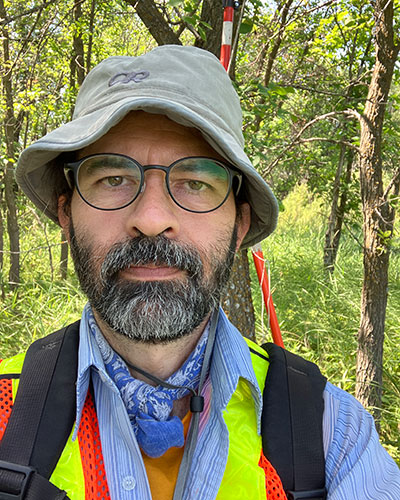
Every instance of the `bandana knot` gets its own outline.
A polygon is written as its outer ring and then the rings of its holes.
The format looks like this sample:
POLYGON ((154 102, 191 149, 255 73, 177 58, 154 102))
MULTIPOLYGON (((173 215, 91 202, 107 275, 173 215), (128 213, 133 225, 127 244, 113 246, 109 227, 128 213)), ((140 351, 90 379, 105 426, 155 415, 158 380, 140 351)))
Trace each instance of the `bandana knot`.
POLYGON ((169 377, 166 382, 173 385, 185 386, 184 388, 174 389, 168 389, 159 385, 155 387, 131 376, 128 367, 121 357, 112 349, 101 333, 95 320, 92 310, 88 306, 87 311, 88 324, 97 343, 104 362, 106 371, 119 390, 127 410, 131 424, 139 445, 146 454, 153 458, 161 457, 170 447, 182 447, 184 443, 183 424, 177 416, 170 416, 174 401, 182 398, 190 393, 190 389, 197 390, 208 336, 208 326, 205 330, 195 348, 179 370, 169 377))

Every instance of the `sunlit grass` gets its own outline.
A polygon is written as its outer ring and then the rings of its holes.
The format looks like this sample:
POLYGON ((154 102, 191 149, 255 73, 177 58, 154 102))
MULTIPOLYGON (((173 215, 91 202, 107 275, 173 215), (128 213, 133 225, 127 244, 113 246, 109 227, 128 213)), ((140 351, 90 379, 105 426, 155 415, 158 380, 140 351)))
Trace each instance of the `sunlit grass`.
MULTIPOLYGON (((353 237, 344 231, 334 276, 327 276, 322 267, 324 236, 326 217, 318 202, 311 202, 305 189, 301 188, 289 196, 276 233, 264 242, 263 249, 269 264, 274 303, 286 347, 310 360, 318 363, 321 369, 331 382, 354 394, 356 370, 357 334, 360 318, 360 301, 362 281, 362 250, 353 237)), ((399 435, 400 409, 400 256, 396 251, 392 253, 389 283, 389 295, 386 319, 384 355, 384 392, 382 404, 381 437, 386 447, 400 464, 400 439, 399 435)), ((265 313, 263 326, 261 322, 261 298, 254 269, 252 269, 253 294, 257 320, 257 333, 260 340, 267 330, 265 313)))
MULTIPOLYGON (((27 208, 20 216, 21 274, 20 279, 21 283, 16 291, 11 291, 7 284, 3 285, 3 297, 0 301, 0 358, 5 358, 25 350, 32 341, 56 330, 80 318, 82 309, 85 299, 79 288, 77 280, 70 269, 68 280, 61 280, 59 267, 60 255, 60 231, 55 225, 43 218, 37 217, 31 209, 27 208)), ((5 257, 6 265, 3 274, 2 283, 6 283, 6 273, 8 257, 6 252, 5 257)))

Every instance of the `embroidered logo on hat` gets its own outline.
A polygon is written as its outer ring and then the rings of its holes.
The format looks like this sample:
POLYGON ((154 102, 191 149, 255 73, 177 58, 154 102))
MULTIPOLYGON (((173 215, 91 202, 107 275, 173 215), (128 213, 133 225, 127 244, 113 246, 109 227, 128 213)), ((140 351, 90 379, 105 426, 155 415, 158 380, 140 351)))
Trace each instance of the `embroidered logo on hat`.
POLYGON ((132 82, 139 83, 145 79, 150 75, 150 71, 140 71, 138 72, 133 72, 127 73, 123 72, 115 75, 110 79, 108 85, 110 87, 116 84, 126 84, 132 82))

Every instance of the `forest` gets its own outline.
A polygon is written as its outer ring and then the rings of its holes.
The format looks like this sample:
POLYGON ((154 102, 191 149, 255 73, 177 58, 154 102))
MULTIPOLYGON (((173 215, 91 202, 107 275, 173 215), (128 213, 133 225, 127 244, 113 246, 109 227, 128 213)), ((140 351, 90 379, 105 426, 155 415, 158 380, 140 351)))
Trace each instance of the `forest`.
MULTIPOLYGON (((317 363, 332 382, 354 394, 373 414, 384 445, 400 464, 400 243, 398 225, 400 182, 400 87, 399 83, 400 0, 244 0, 236 2, 213 0, 0 0, 1 66, 0 283, 0 359, 24 350, 32 341, 78 318, 85 299, 79 288, 68 253, 68 247, 59 228, 33 207, 16 186, 14 173, 19 154, 29 144, 71 118, 76 96, 87 73, 104 58, 114 55, 139 56, 157 45, 170 44, 194 45, 220 56, 225 2, 235 4, 231 57, 228 72, 242 102, 244 134, 247 154, 278 197, 281 213, 277 231, 262 243, 273 298, 285 346, 317 363)), ((267 310, 264 306, 250 250, 238 254, 223 305, 233 323, 246 335, 261 343, 270 339, 267 310)))

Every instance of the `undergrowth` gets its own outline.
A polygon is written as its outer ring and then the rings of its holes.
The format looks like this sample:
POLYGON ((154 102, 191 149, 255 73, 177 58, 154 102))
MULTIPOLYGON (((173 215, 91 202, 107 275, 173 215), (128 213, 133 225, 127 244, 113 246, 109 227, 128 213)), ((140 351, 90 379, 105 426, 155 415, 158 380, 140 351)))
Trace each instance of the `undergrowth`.
MULTIPOLYGON (((269 266, 274 303, 285 345, 290 350, 297 353, 318 364, 323 372, 332 383, 355 395, 357 336, 360 319, 360 305, 362 281, 362 250, 354 236, 344 230, 333 276, 328 276, 323 269, 323 251, 325 224, 327 219, 325 211, 318 201, 311 201, 305 187, 299 187, 285 200, 278 227, 275 233, 263 243, 263 250, 269 266)), ((384 356, 384 390, 382 403, 381 440, 394 458, 400 463, 400 278, 400 256, 396 251, 391 256, 388 305, 386 318, 384 356)), ((255 271, 251 265, 253 296, 257 321, 256 325, 258 342, 270 340, 266 311, 262 315, 263 308, 255 271)))

